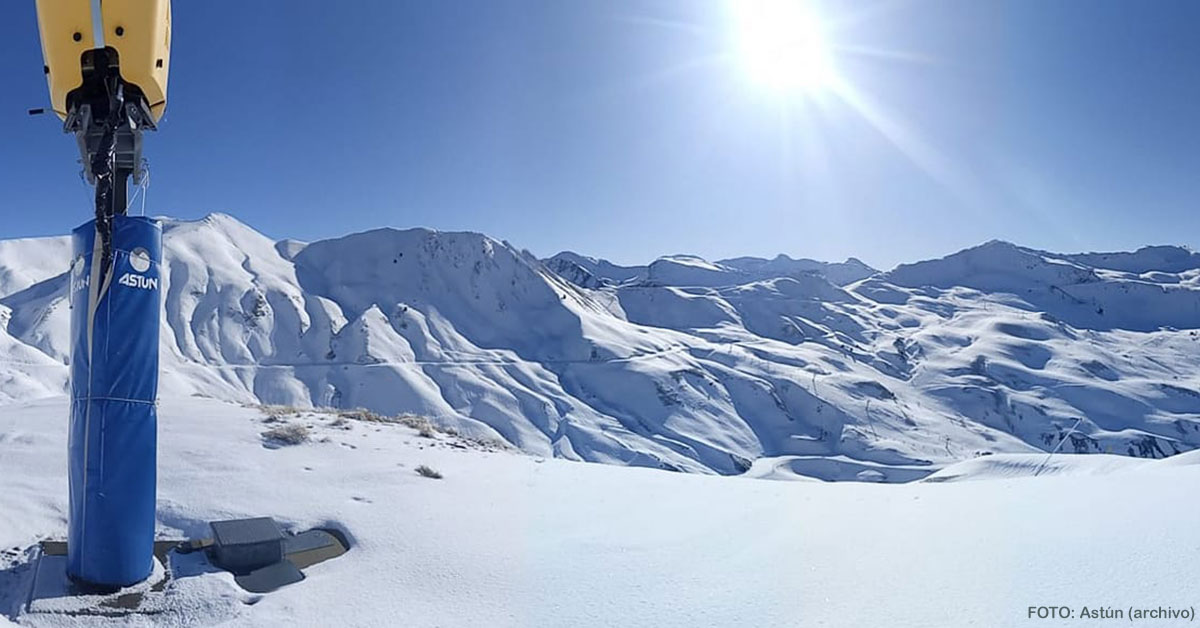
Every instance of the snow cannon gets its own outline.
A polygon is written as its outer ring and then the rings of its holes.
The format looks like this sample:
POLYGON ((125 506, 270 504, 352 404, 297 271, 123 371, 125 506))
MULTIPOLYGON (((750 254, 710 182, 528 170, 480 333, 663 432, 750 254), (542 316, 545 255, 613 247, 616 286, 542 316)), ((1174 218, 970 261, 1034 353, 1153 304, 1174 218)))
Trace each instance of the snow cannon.
POLYGON ((170 0, 37 0, 37 14, 52 110, 64 121, 63 130, 76 136, 86 180, 96 186, 97 219, 103 228, 105 216, 126 213, 128 182, 140 183, 146 173, 142 159, 142 131, 155 130, 165 111, 171 34, 170 0))
POLYGON ((161 226, 151 219, 127 217, 129 183, 143 183, 142 131, 155 130, 165 111, 171 32, 171 0, 36 0, 37 16, 52 110, 62 119, 64 132, 75 135, 86 180, 95 187, 95 218, 74 231, 74 257, 70 272, 71 318, 71 405, 69 451, 68 575, 79 582, 107 587, 129 585, 145 579, 151 573, 155 517, 156 413, 160 303, 161 226))

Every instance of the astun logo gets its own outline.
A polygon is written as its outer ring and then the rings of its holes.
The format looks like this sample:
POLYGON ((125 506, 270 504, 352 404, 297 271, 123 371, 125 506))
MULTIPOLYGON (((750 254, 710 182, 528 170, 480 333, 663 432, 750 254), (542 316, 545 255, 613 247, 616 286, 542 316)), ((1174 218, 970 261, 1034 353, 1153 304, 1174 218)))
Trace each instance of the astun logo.
MULTIPOLYGON (((124 286, 155 291, 158 287, 158 278, 149 278, 141 274, 129 273, 125 273, 118 279, 118 283, 124 286)), ((150 255, 146 249, 139 247, 133 250, 129 255, 129 261, 130 265, 136 273, 142 273, 148 271, 151 265, 150 255)))
POLYGON ((136 273, 143 273, 150 269, 151 262, 149 254, 146 249, 140 247, 135 249, 130 253, 129 260, 130 264, 136 273))
POLYGON ((83 256, 78 256, 71 264, 71 293, 81 291, 88 286, 88 281, 90 277, 84 273, 83 268, 84 267, 83 256))
POLYGON ((89 283, 89 277, 84 273, 85 263, 83 256, 77 256, 72 264, 71 271, 71 291, 74 292, 86 288, 89 283))
POLYGON ((149 278, 142 275, 131 273, 125 273, 119 278, 118 282, 120 285, 149 290, 154 290, 158 288, 158 278, 149 278))

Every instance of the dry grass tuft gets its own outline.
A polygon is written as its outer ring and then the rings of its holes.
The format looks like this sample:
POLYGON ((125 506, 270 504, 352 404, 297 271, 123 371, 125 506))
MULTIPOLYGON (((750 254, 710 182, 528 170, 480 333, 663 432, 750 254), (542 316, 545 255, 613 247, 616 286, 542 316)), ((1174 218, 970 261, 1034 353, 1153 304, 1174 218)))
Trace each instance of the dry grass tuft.
POLYGON ((435 438, 437 430, 427 417, 413 414, 402 414, 397 417, 396 421, 405 426, 417 431, 419 436, 426 438, 435 438))
POLYGON ((424 477, 434 479, 441 479, 443 478, 442 474, 426 465, 423 464, 415 468, 416 473, 424 477))
POLYGON ((293 406, 277 405, 264 405, 257 406, 264 415, 263 423, 274 423, 283 422, 290 417, 299 416, 301 410, 293 406))
POLYGON ((294 423, 290 423, 273 428, 262 433, 261 435, 265 441, 280 446, 298 445, 309 440, 310 436, 308 428, 302 424, 294 423))
POLYGON ((338 416, 351 420, 380 423, 389 421, 390 420, 386 417, 364 408, 357 408, 346 410, 337 410, 335 411, 338 416))
MULTIPOLYGON (((460 437, 458 430, 449 427, 443 428, 436 425, 428 417, 416 414, 406 413, 393 417, 382 415, 365 408, 341 409, 325 407, 317 407, 307 410, 292 406, 263 404, 256 406, 264 415, 263 423, 272 424, 281 424, 282 427, 264 433, 264 438, 268 433, 273 434, 278 430, 293 432, 305 428, 288 426, 290 419, 303 418, 306 413, 320 415, 330 415, 335 418, 322 425, 345 430, 350 428, 349 421, 399 424, 414 430, 423 438, 436 439, 440 433, 452 437, 460 437)), ((281 438, 269 437, 283 444, 293 444, 287 439, 299 436, 292 433, 281 438)), ((471 439, 463 439, 467 442, 491 447, 504 445, 493 443, 477 443, 471 439)))

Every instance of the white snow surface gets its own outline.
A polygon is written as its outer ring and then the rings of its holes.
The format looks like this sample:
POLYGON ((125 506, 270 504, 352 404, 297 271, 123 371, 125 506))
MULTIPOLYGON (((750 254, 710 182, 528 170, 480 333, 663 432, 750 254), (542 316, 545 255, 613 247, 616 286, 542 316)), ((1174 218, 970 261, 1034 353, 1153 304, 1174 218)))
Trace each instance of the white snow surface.
MULTIPOLYGON (((475 448, 442 433, 429 440, 400 425, 353 421, 340 426, 332 415, 310 412, 284 419, 311 427, 310 443, 266 449, 259 433, 271 426, 259 410, 201 398, 165 398, 160 406, 159 537, 204 537, 207 520, 271 514, 291 531, 330 525, 347 531, 353 547, 346 555, 307 569, 307 580, 265 595, 245 593, 223 572, 180 570, 165 601, 166 613, 122 620, 23 614, 18 610, 32 573, 27 550, 39 539, 65 536, 66 400, 54 398, 2 407, 0 424, 0 621, 45 628, 67 626, 757 626, 1026 626, 1028 606, 1046 604, 1116 608, 1194 605, 1200 545, 1200 513, 1184 488, 1200 483, 1200 459, 1193 453, 1158 461, 1099 455, 1057 455, 1058 471, 1035 478, 1003 469, 1038 466, 1046 456, 990 456, 943 470, 967 481, 880 486, 863 483, 777 482, 571 462, 475 448), (413 471, 424 463, 445 475, 438 481, 413 471)), ((1079 618, 1045 625, 1095 626, 1079 618)))
MULTIPOLYGON (((384 414, 417 413, 470 437, 502 439, 528 454, 704 473, 737 474, 769 465, 768 478, 797 473, 828 480, 909 481, 981 454, 1032 454, 1052 450, 1159 458, 1200 447, 1200 256, 1179 247, 1154 247, 1128 253, 1062 255, 997 242, 880 274, 854 259, 836 265, 788 258, 709 261, 679 254, 642 267, 624 267, 566 252, 546 262, 482 234, 383 229, 310 243, 272 240, 225 214, 196 221, 166 220, 161 359, 163 396, 315 407, 365 407, 384 414)), ((0 405, 63 396, 66 387, 68 351, 67 240, 51 238, 0 241, 0 405)))
POLYGON ((1200 482, 1200 258, 1184 248, 1153 247, 1127 253, 1054 254, 997 242, 880 274, 852 259, 838 266, 788 258, 719 260, 676 255, 634 268, 567 253, 545 261, 481 234, 385 229, 317 242, 273 241, 227 215, 165 224, 158 502, 159 538, 207 537, 207 520, 270 515, 291 531, 336 526, 351 538, 350 553, 307 570, 307 580, 263 596, 242 592, 228 574, 179 566, 163 614, 114 619, 22 614, 36 542, 66 537, 67 238, 0 241, 0 626, 138 626, 1026 626, 1029 606, 1067 604, 1078 618, 1045 625, 1086 626, 1080 608, 1194 608, 1200 516, 1186 489, 1200 482), (460 434, 425 437, 397 422, 346 421, 324 407, 361 407, 386 414, 417 413, 460 434), (259 403, 296 405, 281 421, 309 428, 309 442, 281 448, 261 435, 274 426, 259 403), (443 479, 421 477, 417 465, 435 468, 443 479))

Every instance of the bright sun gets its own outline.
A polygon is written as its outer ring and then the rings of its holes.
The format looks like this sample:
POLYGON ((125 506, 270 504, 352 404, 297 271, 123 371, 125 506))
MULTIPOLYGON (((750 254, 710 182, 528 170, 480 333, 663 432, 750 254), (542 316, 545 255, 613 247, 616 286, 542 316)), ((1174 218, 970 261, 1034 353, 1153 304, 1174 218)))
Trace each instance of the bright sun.
POLYGON ((811 93, 824 90, 832 86, 836 79, 836 72, 823 35, 821 23, 805 0, 729 0, 736 32, 738 54, 745 71, 754 82, 777 91, 811 93))

